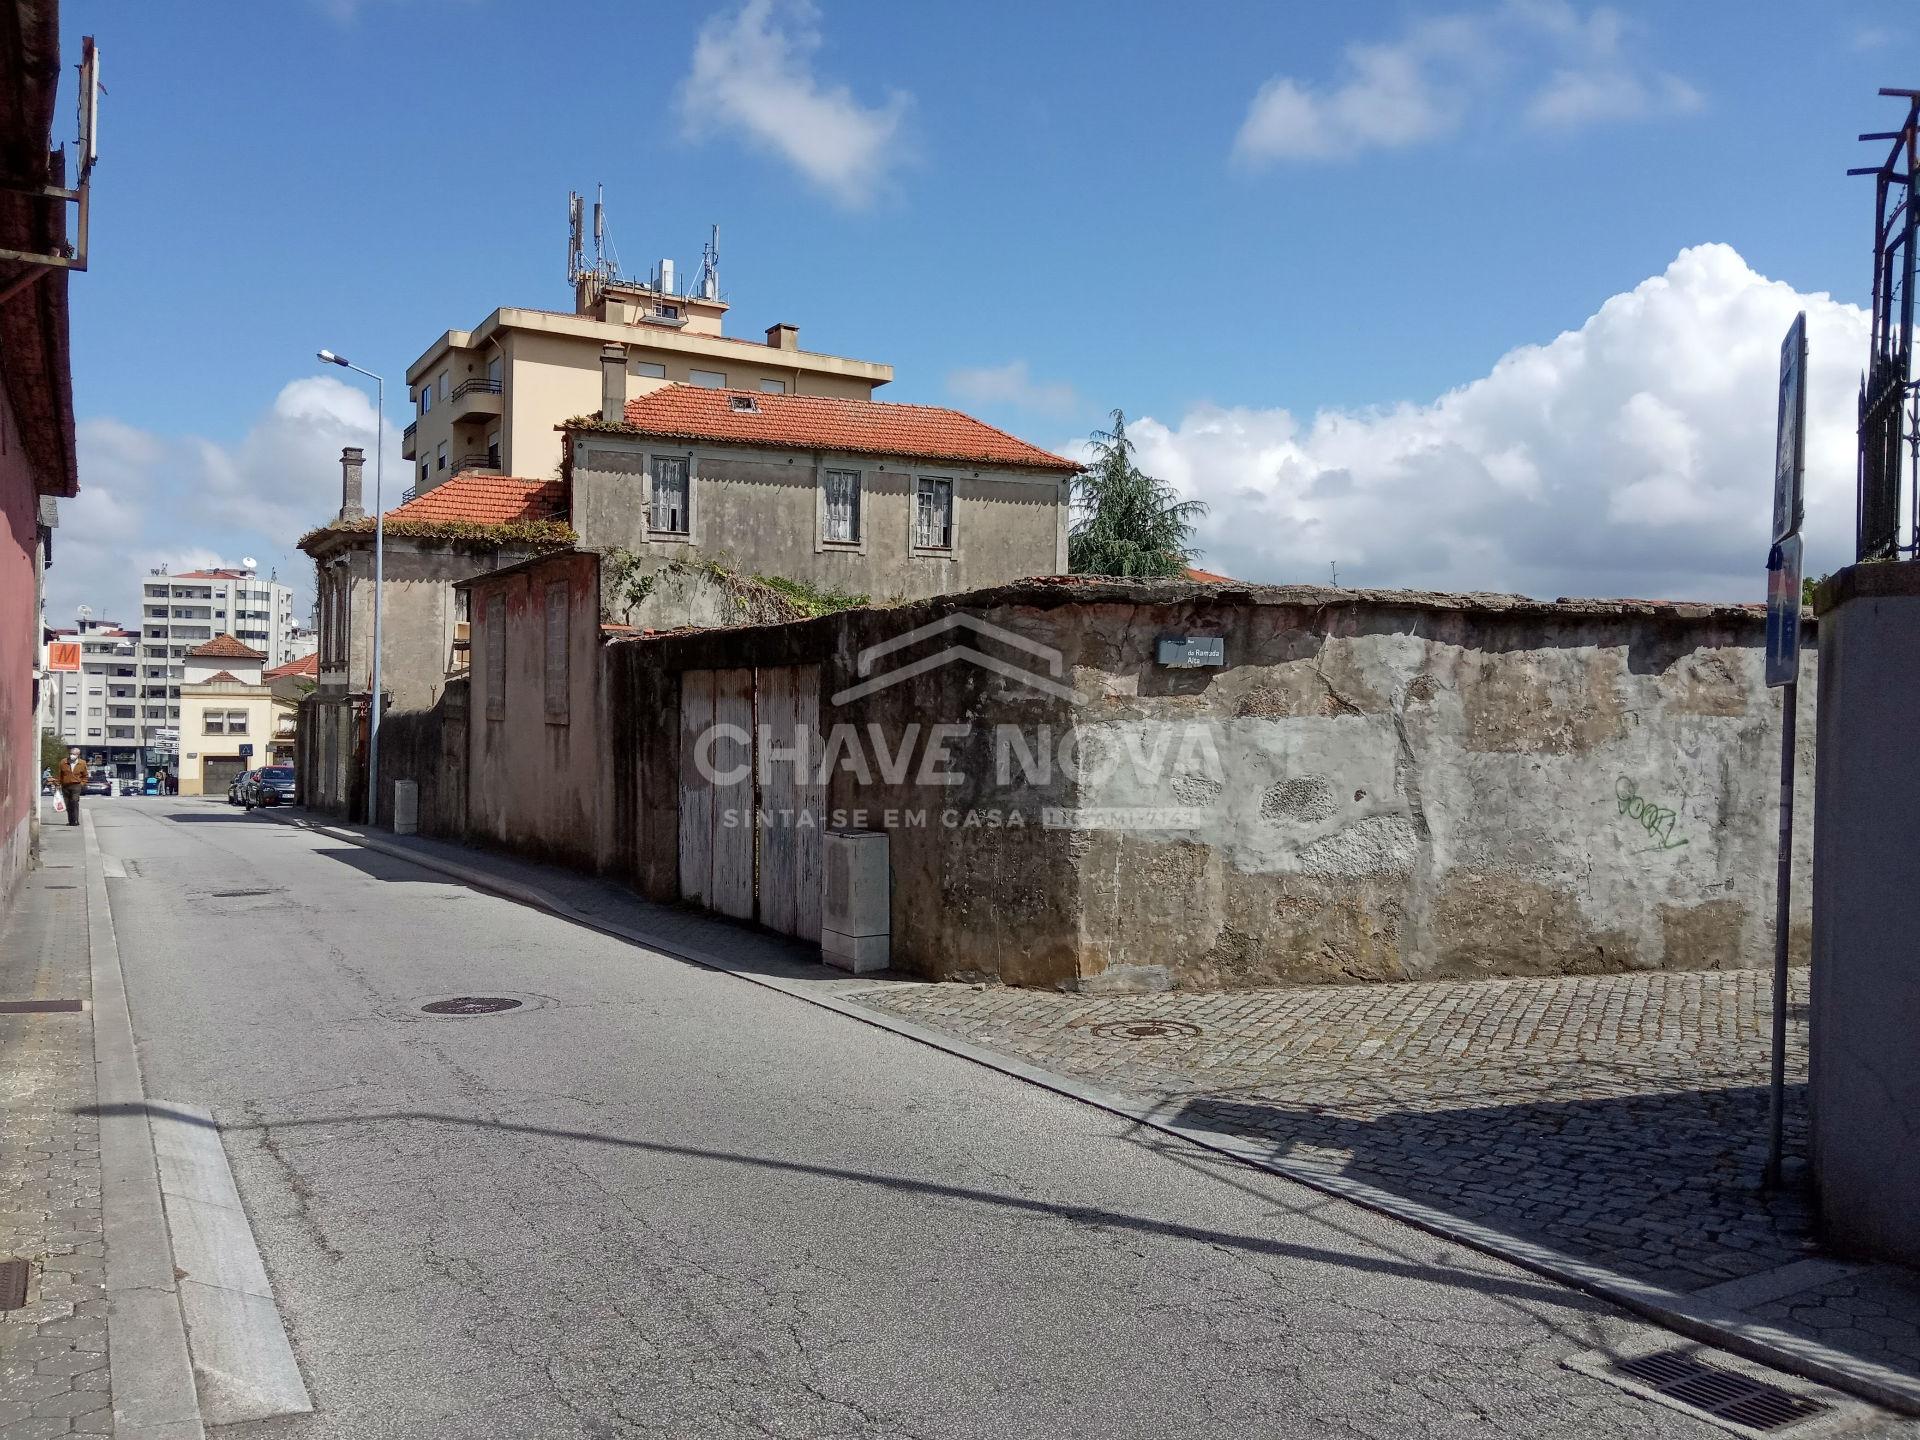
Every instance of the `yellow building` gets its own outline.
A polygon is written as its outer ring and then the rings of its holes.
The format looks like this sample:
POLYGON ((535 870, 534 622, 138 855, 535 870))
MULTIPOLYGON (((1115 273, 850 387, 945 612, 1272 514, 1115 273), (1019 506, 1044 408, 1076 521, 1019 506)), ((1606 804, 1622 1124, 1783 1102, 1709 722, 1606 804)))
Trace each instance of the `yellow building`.
POLYGON ((245 770, 270 764, 291 764, 293 749, 291 724, 295 704, 263 676, 265 657, 227 633, 185 653, 180 705, 179 746, 179 794, 224 796, 232 780, 245 770))
POLYGON ((867 399, 894 376, 890 365, 799 349, 797 327, 781 323, 768 327, 764 342, 725 336, 721 326, 729 306, 720 293, 716 266, 685 291, 676 287, 672 262, 665 260, 645 283, 622 278, 603 265, 576 267, 574 313, 525 308, 498 308, 472 330, 448 330, 408 367, 406 378, 415 419, 404 430, 402 455, 412 461, 410 487, 422 493, 468 471, 546 478, 556 475, 561 455, 559 422, 601 410, 603 350, 611 346, 626 359, 626 395, 637 396, 672 383, 772 393, 867 399))

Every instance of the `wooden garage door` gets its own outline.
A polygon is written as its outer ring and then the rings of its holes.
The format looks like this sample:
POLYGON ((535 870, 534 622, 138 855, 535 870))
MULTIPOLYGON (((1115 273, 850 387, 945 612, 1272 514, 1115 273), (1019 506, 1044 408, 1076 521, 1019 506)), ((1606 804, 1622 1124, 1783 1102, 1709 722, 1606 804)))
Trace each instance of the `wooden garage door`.
POLYGON ((816 782, 819 735, 819 666, 690 671, 682 674, 679 817, 679 864, 681 897, 723 914, 757 921, 781 932, 817 942, 820 930, 823 787, 816 782), (701 740, 713 726, 728 726, 725 739, 701 740))

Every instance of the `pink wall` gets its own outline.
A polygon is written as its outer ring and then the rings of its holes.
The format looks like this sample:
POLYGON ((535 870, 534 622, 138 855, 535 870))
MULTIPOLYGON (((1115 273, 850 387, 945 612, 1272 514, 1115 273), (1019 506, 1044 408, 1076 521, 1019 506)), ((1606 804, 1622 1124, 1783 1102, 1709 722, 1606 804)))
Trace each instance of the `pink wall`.
POLYGON ((39 624, 36 566, 38 502, 35 484, 4 387, 0 387, 0 909, 10 899, 26 868, 30 847, 30 818, 37 794, 38 750, 33 683, 39 624))

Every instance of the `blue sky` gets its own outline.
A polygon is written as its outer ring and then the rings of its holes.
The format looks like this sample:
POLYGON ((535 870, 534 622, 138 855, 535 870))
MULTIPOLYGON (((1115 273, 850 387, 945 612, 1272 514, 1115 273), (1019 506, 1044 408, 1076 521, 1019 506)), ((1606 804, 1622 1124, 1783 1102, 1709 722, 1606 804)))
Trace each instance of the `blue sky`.
POLYGON ((1920 30, 1894 0, 1612 6, 1518 0, 1451 6, 1351 3, 904 6, 854 1, 536 6, 497 0, 315 0, 144 7, 66 0, 67 51, 96 34, 106 75, 91 271, 73 284, 75 384, 89 501, 74 505, 49 615, 124 580, 126 562, 255 552, 294 571, 298 530, 325 517, 341 433, 365 422, 350 396, 310 385, 323 344, 393 378, 388 418, 404 424, 400 375, 433 336, 507 303, 564 307, 565 195, 604 182, 620 258, 635 272, 666 254, 691 267, 710 222, 720 222, 731 334, 790 320, 810 347, 893 363, 886 399, 958 404, 1043 444, 1066 445, 1118 405, 1143 422, 1143 449, 1212 509, 1208 562, 1257 578, 1297 579, 1331 559, 1350 583, 1723 592, 1740 583, 1746 519, 1725 547, 1696 550, 1739 456, 1771 409, 1762 361, 1799 297, 1829 292, 1838 303, 1815 317, 1834 415, 1867 275, 1868 192, 1842 172, 1865 158, 1852 136, 1894 119, 1877 86, 1920 83, 1920 30), (1450 415, 1441 396, 1497 378, 1502 356, 1588 326, 1610 300, 1664 275, 1667 290, 1554 366, 1615 401, 1574 416, 1506 390, 1450 415), (1460 515, 1529 511, 1491 550, 1472 523, 1442 545, 1380 536, 1407 485, 1459 496, 1460 515), (1696 454, 1668 477, 1564 472, 1625 426, 1638 456, 1664 437, 1696 454), (1579 497, 1603 492, 1620 531, 1607 544, 1646 563, 1556 557, 1555 531, 1590 521, 1579 497), (1667 276, 1684 249, 1711 244, 1703 262, 1667 276), (1662 350, 1695 330, 1724 344, 1662 350), (1768 303, 1723 305, 1729 287, 1768 303))

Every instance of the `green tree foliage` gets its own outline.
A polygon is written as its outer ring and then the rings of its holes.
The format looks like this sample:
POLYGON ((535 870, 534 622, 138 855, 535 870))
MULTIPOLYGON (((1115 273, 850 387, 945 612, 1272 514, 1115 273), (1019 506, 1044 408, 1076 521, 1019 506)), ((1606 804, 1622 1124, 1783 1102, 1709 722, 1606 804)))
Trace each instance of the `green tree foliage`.
POLYGON ((41 733, 40 753, 42 770, 56 769, 66 753, 68 747, 53 730, 43 729, 41 733))
POLYGON ((1124 413, 1116 408, 1111 417, 1111 429, 1092 434, 1093 463, 1074 481, 1075 516, 1069 533, 1069 568, 1073 573, 1142 578, 1178 577, 1191 563, 1196 553, 1190 543, 1194 522, 1207 511, 1203 502, 1179 499, 1173 486, 1142 471, 1136 463, 1134 445, 1126 433, 1124 413))

